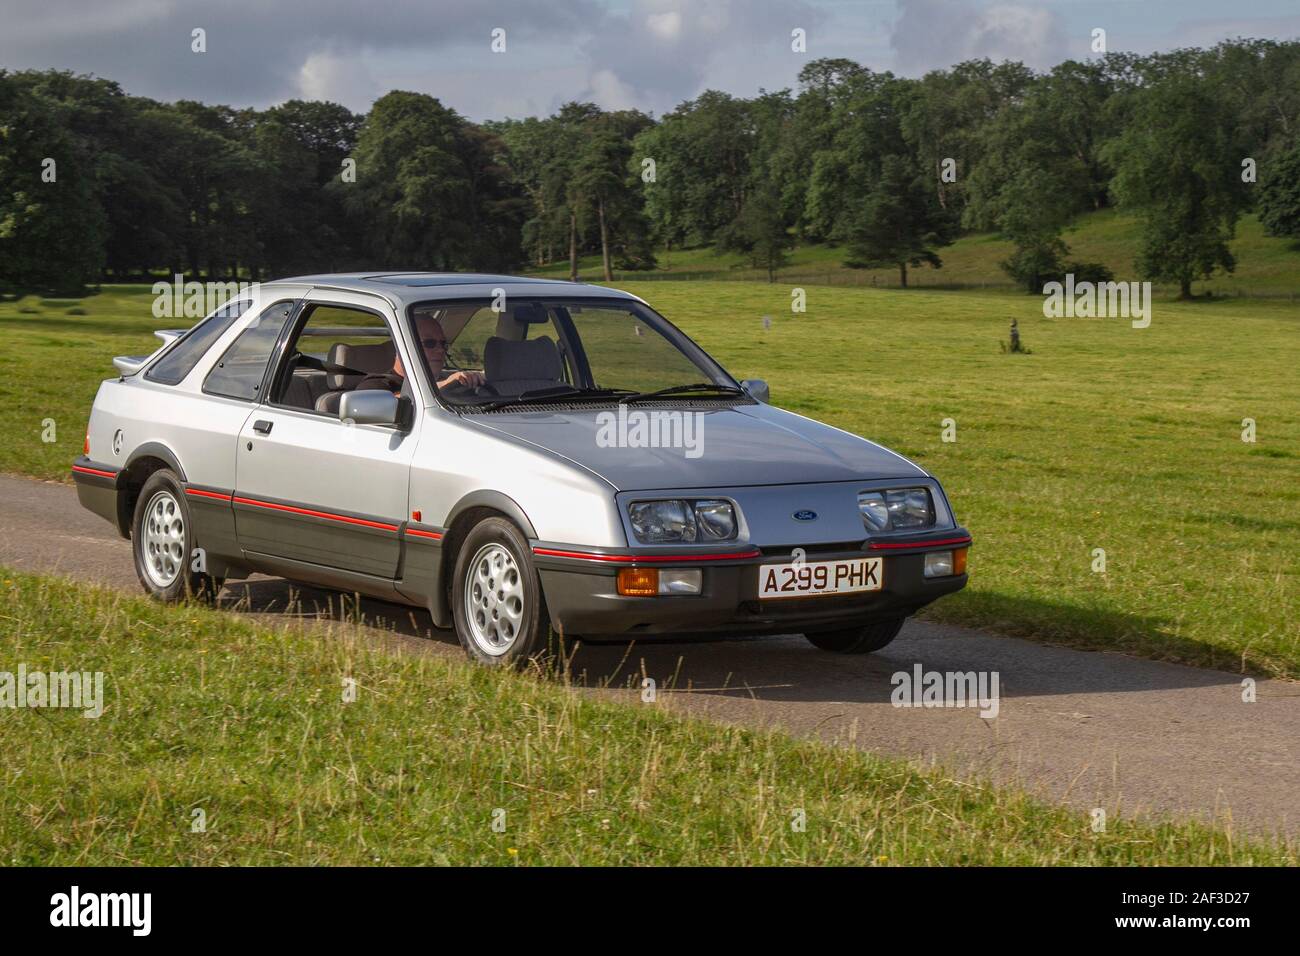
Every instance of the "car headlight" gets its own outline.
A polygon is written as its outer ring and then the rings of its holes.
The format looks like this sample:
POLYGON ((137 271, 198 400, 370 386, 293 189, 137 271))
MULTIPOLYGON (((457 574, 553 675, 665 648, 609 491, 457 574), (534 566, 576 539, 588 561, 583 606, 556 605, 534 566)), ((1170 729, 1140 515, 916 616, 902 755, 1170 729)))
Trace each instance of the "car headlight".
POLYGON ((706 540, 729 540, 736 536, 737 524, 734 508, 730 502, 721 500, 704 500, 693 502, 701 539, 706 540))
POLYGON ((639 542, 644 544, 709 542, 731 540, 737 536, 737 521, 734 506, 728 501, 710 499, 694 501, 678 499, 635 502, 628 507, 632 529, 639 542))
POLYGON ((878 533, 896 531, 923 530, 935 526, 935 511, 929 490, 924 487, 862 492, 858 495, 859 508, 867 531, 878 533))

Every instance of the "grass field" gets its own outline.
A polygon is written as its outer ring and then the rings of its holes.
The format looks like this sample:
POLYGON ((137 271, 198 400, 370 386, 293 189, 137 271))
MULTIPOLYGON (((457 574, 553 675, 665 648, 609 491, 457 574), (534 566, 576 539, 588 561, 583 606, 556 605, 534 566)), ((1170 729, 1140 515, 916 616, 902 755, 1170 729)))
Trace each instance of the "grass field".
MULTIPOLYGON (((1215 295, 1280 297, 1292 301, 1300 292, 1300 242, 1266 236, 1256 216, 1245 216, 1239 223, 1232 249, 1239 263, 1233 275, 1218 274, 1193 286, 1194 293, 1211 292, 1215 295)), ((909 285, 918 288, 1013 289, 1013 283, 998 265, 1012 252, 1011 244, 990 234, 970 234, 939 251, 944 264, 940 270, 924 267, 909 269, 909 285)), ((1119 280, 1137 280, 1133 264, 1140 247, 1140 221, 1132 215, 1109 210, 1082 216, 1063 235, 1071 251, 1069 261, 1106 263, 1119 280)), ((805 245, 791 250, 789 265, 780 270, 777 281, 893 288, 900 284, 897 268, 854 270, 843 267, 844 250, 834 245, 805 245)), ((734 253, 720 255, 708 248, 680 250, 657 250, 658 268, 652 272, 615 274, 620 281, 673 280, 766 280, 766 274, 752 268, 744 256, 734 253)), ((602 273, 599 255, 580 258, 580 276, 587 281, 599 281, 602 273)), ((566 260, 535 270, 535 274, 553 278, 568 278, 568 264, 566 260)))
POLYGON ((647 705, 598 701, 563 683, 378 648, 341 625, 338 634, 260 628, 233 614, 171 606, 0 569, 0 670, 103 672, 105 712, 93 721, 72 710, 13 709, 0 718, 0 865, 433 864, 1105 864, 1109 865, 1296 864, 1295 846, 1245 842, 1218 828, 1110 819, 1105 833, 1092 833, 1088 815, 1040 804, 1019 794, 847 749, 684 719, 647 705), (344 678, 356 681, 356 701, 343 703, 344 678), (194 832, 196 809, 203 812, 203 832, 194 832))
MULTIPOLYGON (((1300 523, 1300 384, 1296 375, 1300 313, 1283 300, 1156 301, 1150 328, 1134 329, 1123 319, 1044 319, 1037 299, 1013 294, 808 286, 808 313, 792 317, 787 285, 702 281, 625 283, 694 336, 736 375, 768 378, 775 403, 877 440, 913 458, 942 479, 960 518, 975 534, 969 588, 931 607, 930 617, 1031 637, 1237 670, 1300 678, 1300 567, 1292 549, 1300 523), (1002 355, 998 348, 1014 315, 1032 355, 1002 355), (1241 441, 1243 418, 1257 420, 1257 442, 1241 441), (941 441, 941 422, 955 420, 957 442, 941 441), (1105 573, 1092 570, 1096 548, 1105 549, 1105 573)), ((63 481, 81 447, 85 422, 98 381, 111 373, 110 356, 152 349, 151 329, 176 322, 153 319, 147 289, 110 291, 77 304, 0 303, 0 328, 7 344, 0 357, 0 470, 63 481), (56 421, 57 442, 41 441, 45 419, 56 421)))

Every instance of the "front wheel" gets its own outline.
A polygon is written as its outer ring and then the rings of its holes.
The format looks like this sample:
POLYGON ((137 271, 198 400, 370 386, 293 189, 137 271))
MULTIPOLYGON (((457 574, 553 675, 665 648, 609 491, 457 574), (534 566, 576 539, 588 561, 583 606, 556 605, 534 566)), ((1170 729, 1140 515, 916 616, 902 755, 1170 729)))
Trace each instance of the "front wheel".
POLYGON ((193 596, 211 603, 222 586, 222 581, 192 569, 195 537, 189 509, 179 478, 169 469, 159 469, 146 480, 137 498, 132 528, 132 540, 135 569, 145 591, 158 600, 171 603, 193 596))
POLYGON ((455 628, 459 640, 471 659, 484 664, 523 667, 533 660, 547 661, 555 650, 543 592, 527 541, 519 530, 507 519, 492 517, 482 521, 470 531, 459 550, 453 577, 452 600, 455 628))
POLYGON ((862 627, 806 634, 806 639, 819 649, 835 653, 850 654, 868 653, 882 649, 895 639, 905 623, 905 617, 877 622, 862 627))

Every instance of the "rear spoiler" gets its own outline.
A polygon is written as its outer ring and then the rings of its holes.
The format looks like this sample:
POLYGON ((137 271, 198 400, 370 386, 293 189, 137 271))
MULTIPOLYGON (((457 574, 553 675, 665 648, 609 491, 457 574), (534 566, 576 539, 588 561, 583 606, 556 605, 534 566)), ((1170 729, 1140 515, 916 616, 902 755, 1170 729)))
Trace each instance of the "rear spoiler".
POLYGON ((189 330, 186 329, 169 329, 165 330, 157 330, 153 333, 160 339, 162 343, 155 352, 144 356, 116 356, 112 361, 114 366, 122 377, 128 377, 137 373, 156 355, 189 330))

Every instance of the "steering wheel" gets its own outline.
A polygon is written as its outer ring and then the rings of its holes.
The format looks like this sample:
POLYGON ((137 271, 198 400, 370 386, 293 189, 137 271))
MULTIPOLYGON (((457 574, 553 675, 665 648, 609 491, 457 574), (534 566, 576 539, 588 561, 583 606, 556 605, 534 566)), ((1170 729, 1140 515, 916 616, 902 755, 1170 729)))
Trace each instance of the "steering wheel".
POLYGON ((497 397, 501 394, 494 385, 487 383, 471 388, 459 382, 438 386, 439 391, 450 391, 460 394, 465 394, 477 397, 497 397))

